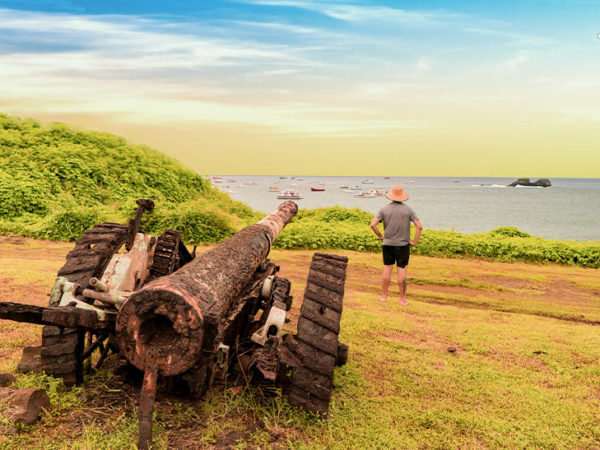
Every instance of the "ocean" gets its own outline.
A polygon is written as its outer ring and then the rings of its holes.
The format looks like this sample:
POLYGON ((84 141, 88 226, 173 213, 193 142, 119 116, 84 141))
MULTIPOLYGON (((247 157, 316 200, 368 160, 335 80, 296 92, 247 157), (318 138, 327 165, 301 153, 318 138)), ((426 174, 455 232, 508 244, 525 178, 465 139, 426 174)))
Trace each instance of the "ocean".
POLYGON ((354 196, 359 190, 342 189, 341 186, 358 187, 364 191, 376 188, 388 190, 395 184, 402 184, 409 197, 406 203, 414 209, 425 228, 456 231, 465 233, 486 232, 501 226, 513 226, 532 235, 552 239, 584 241, 600 241, 600 179, 552 178, 552 187, 505 187, 516 178, 398 177, 385 178, 378 177, 294 176, 296 177, 221 175, 223 181, 213 184, 230 195, 234 199, 240 201, 259 211, 271 212, 284 200, 277 199, 277 192, 269 192, 269 188, 297 190, 303 195, 303 199, 295 200, 300 208, 312 208, 336 206, 361 209, 374 213, 389 201, 384 197, 359 198, 354 196), (322 192, 311 192, 310 187, 319 185, 326 189, 322 192))

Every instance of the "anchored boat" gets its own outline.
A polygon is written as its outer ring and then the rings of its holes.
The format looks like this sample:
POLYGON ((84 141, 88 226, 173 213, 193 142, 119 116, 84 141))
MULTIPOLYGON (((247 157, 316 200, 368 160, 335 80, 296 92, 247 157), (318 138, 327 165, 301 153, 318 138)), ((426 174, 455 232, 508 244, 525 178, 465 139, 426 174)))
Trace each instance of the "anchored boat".
POLYGON ((297 191, 293 190, 282 190, 277 197, 279 199, 292 199, 290 200, 297 199, 302 199, 303 197, 301 193, 297 191))

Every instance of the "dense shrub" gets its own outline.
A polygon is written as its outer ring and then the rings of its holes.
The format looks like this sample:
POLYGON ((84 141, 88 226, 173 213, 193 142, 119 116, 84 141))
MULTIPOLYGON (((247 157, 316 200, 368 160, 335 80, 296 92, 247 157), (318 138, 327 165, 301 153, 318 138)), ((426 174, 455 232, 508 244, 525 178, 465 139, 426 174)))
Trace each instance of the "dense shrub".
POLYGON ((531 235, 525 232, 521 231, 517 228, 508 226, 504 226, 491 230, 490 233, 491 235, 505 237, 531 237, 531 235))
POLYGON ((137 198, 151 198, 162 207, 157 213, 153 223, 181 229, 191 243, 212 242, 222 239, 255 219, 256 213, 245 205, 233 201, 225 194, 211 187, 208 180, 185 168, 172 158, 146 147, 129 143, 125 139, 105 133, 78 130, 63 124, 44 126, 31 119, 24 120, 0 114, 0 232, 57 240, 74 240, 95 223, 110 220, 126 223, 135 211, 137 198))
MULTIPOLYGON (((550 240, 534 237, 513 227, 501 227, 488 233, 466 234, 456 232, 435 230, 424 230, 418 246, 413 248, 413 253, 432 256, 451 257, 467 257, 486 258, 504 261, 550 262, 596 268, 600 268, 600 242, 579 242, 550 240)), ((276 247, 290 249, 298 248, 315 249, 342 249, 360 251, 379 251, 382 243, 370 230, 369 225, 372 215, 364 211, 362 216, 353 210, 337 207, 336 208, 301 211, 299 220, 295 220, 285 228, 282 234, 275 242, 276 247), (344 217, 362 218, 360 220, 343 220, 344 217), (331 220, 338 216, 339 221, 331 220)))
POLYGON ((142 225, 145 231, 156 235, 160 234, 166 229, 175 229, 181 231, 184 242, 191 244, 201 244, 217 242, 235 233, 236 229, 231 216, 221 210, 214 205, 206 205, 202 200, 175 205, 163 204, 157 206, 153 212, 145 216, 142 225))

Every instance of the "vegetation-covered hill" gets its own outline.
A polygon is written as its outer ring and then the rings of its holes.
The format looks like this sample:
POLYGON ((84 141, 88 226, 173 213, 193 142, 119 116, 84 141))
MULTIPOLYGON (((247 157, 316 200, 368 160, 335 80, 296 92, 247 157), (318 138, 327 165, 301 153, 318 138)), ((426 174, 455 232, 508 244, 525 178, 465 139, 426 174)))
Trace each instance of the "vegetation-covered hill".
POLYGON ((211 187, 208 180, 185 168, 172 158, 144 146, 134 145, 119 137, 106 133, 78 130, 63 124, 43 125, 32 119, 20 119, 0 114, 0 232, 57 240, 73 240, 95 223, 108 220, 124 222, 132 216, 137 198, 152 198, 158 206, 144 224, 148 231, 161 233, 166 227, 180 229, 188 243, 215 242, 255 219, 255 213, 248 207, 232 200, 225 194, 211 187))

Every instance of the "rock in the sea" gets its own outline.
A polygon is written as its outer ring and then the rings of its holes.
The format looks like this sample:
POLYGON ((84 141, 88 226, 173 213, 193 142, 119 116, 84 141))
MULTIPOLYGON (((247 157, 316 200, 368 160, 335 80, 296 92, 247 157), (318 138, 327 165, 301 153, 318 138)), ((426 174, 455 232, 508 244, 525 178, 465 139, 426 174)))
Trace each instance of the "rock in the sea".
POLYGON ((46 392, 42 389, 31 388, 14 390, 15 389, 0 388, 0 400, 7 402, 9 406, 2 411, 2 415, 15 422, 26 425, 30 425, 36 422, 42 410, 50 407, 50 401, 46 392))
POLYGON ((519 178, 519 179, 509 184, 508 187, 522 186, 541 187, 550 187, 551 183, 549 179, 545 178, 541 178, 536 181, 532 182, 529 178, 519 178))

